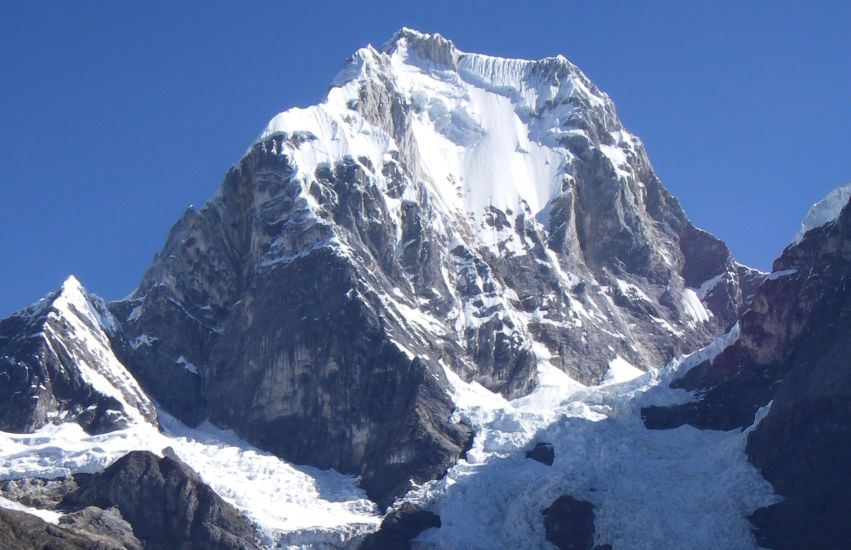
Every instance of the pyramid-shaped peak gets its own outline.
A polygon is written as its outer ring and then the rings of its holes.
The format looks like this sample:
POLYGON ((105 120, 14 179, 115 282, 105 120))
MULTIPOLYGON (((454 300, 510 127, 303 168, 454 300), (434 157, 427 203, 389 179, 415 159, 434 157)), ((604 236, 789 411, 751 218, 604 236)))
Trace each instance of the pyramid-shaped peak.
POLYGON ((60 290, 60 293, 85 293, 85 289, 80 281, 73 275, 69 275, 63 283, 60 290))

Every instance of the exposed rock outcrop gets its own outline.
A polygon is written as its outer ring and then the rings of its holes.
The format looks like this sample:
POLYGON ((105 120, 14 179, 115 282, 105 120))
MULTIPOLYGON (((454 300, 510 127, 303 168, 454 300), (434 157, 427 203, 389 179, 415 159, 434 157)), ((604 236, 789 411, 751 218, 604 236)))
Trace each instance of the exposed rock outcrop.
POLYGON ((367 536, 360 546, 358 550, 408 550, 412 548, 411 541, 426 529, 437 528, 441 526, 440 517, 430 511, 424 510, 410 503, 405 502, 397 509, 387 515, 383 521, 378 531, 367 536))
POLYGON ((785 500, 755 512, 752 517, 758 542, 770 548, 842 547, 851 537, 851 500, 844 488, 851 484, 851 347, 851 205, 846 205, 836 219, 807 232, 799 241, 788 247, 774 265, 774 271, 758 289, 750 309, 739 319, 739 339, 714 359, 701 364, 685 374, 675 385, 698 392, 699 400, 674 407, 645 409, 645 423, 652 428, 669 428, 688 423, 703 428, 728 430, 753 425, 756 410, 771 403, 769 412, 748 438, 747 455, 785 500))
POLYGON ((94 506, 89 506, 80 510, 64 515, 60 520, 60 525, 74 530, 88 533, 114 541, 125 550, 142 550, 144 545, 134 536, 132 527, 121 515, 117 508, 113 507, 105 510, 94 506))
POLYGON ((128 547, 120 540, 68 527, 53 525, 36 516, 23 512, 0 507, 0 547, 6 550, 123 550, 128 547))
POLYGON ((554 446, 550 443, 542 442, 538 442, 532 450, 526 452, 526 457, 533 460, 540 462, 546 465, 552 465, 555 457, 554 446))
POLYGON ((124 456, 101 473, 78 479, 79 488, 64 499, 62 505, 73 509, 84 508, 70 519, 74 524, 92 523, 105 529, 111 528, 104 518, 109 516, 108 508, 116 507, 123 518, 132 525, 134 535, 149 549, 199 548, 251 550, 259 548, 255 541, 254 529, 242 514, 225 502, 186 465, 169 457, 158 458, 150 452, 134 451, 124 456), (101 513, 86 507, 96 507, 108 511, 101 513))
POLYGON ((560 550, 603 550, 606 546, 594 546, 595 527, 594 522, 594 506, 589 502, 577 499, 569 495, 562 495, 555 500, 552 505, 543 511, 546 534, 546 538, 560 550))

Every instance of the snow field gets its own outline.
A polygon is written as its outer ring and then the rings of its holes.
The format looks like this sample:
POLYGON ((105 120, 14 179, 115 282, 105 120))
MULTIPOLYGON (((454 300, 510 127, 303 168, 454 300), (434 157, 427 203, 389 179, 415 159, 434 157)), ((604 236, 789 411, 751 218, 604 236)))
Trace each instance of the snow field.
MULTIPOLYGON (((76 424, 47 425, 33 434, 16 434, 0 432, 0 479, 31 477, 56 478, 79 472, 94 473, 101 471, 126 453, 135 450, 147 450, 162 456, 164 449, 169 447, 224 499, 246 513, 260 528, 264 541, 271 546, 301 531, 312 531, 316 537, 347 539, 356 534, 374 530, 380 521, 375 505, 367 500, 355 477, 309 467, 294 466, 270 454, 259 450, 238 439, 232 432, 221 430, 207 423, 196 429, 189 428, 160 409, 158 415, 164 432, 147 423, 138 423, 126 429, 99 435, 88 435, 76 424)), ((39 511, 52 517, 53 512, 39 511)))
POLYGON ((757 508, 777 501, 770 485, 746 459, 744 448, 748 431, 701 431, 688 426, 662 431, 645 429, 639 413, 642 406, 680 403, 694 398, 684 390, 671 390, 667 384, 679 373, 720 352, 738 337, 736 328, 709 346, 658 371, 642 373, 618 357, 612 363, 611 381, 595 387, 583 387, 562 374, 549 373, 545 364, 539 387, 529 396, 509 402, 476 384, 468 384, 451 375, 458 418, 473 425, 477 432, 472 451, 441 480, 430 482, 405 497, 440 514, 443 527, 424 532, 416 541, 419 548, 547 548, 541 512, 563 493, 595 504, 597 543, 638 550, 672 548, 717 549, 756 549, 746 517, 757 508), (554 443, 555 463, 549 467, 524 457, 526 452, 538 441, 554 443))

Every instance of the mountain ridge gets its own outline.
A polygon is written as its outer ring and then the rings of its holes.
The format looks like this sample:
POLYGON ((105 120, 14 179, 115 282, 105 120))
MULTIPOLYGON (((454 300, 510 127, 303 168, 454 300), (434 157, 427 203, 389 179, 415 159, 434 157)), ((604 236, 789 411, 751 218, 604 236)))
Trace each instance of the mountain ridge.
MULTIPOLYGON (((772 376, 751 380, 753 392, 728 391, 724 407, 705 416, 714 392, 736 368, 736 350, 748 345, 759 365, 777 360, 799 338, 834 318, 824 315, 787 327, 782 320, 808 314, 809 294, 840 292, 830 266, 820 269, 826 283, 809 279, 804 294, 789 289, 797 267, 844 255, 847 213, 814 228, 786 250, 768 275, 736 262, 725 243, 693 225, 655 174, 640 140, 624 129, 609 98, 563 56, 527 61, 465 53, 441 36, 403 29, 381 48, 361 47, 343 67, 322 104, 284 111, 272 118, 203 208, 186 210, 131 296, 106 305, 70 278, 64 291, 79 297, 81 308, 65 308, 84 325, 56 333, 59 341, 75 341, 79 328, 99 341, 152 404, 146 423, 160 421, 227 430, 246 449, 259 449, 284 460, 357 476, 369 499, 405 520, 405 504, 430 526, 420 539, 438 546, 504 544, 532 548, 544 543, 544 526, 535 507, 559 500, 593 505, 597 545, 665 546, 665 532, 707 548, 713 543, 753 545, 747 515, 755 512, 758 542, 772 541, 785 513, 818 498, 784 482, 789 470, 765 434, 783 433, 783 421, 808 406, 786 383, 772 406, 772 376), (553 452, 548 465, 524 460, 539 443, 553 452), (510 533, 492 520, 507 513, 519 528, 510 533), (685 494, 699 494, 697 508, 675 506, 685 494), (785 496, 796 492, 785 506, 772 492, 772 485, 785 496), (670 492, 656 485, 667 474, 670 492), (523 498, 502 501, 513 490, 523 498)), ((0 323, 0 375, 23 375, 8 342, 38 334, 40 325, 18 315, 0 323)), ((351 545, 377 524, 373 511, 347 492, 364 525, 332 528, 351 545)), ((23 429, 31 431, 48 419, 16 405, 23 429)), ((77 414, 91 405, 58 400, 55 410, 77 414)), ((287 534, 292 542, 320 535, 304 530, 287 534)), ((74 359, 62 375, 73 379, 82 373, 74 359)), ((42 316, 56 298, 26 311, 42 316)), ((822 390, 810 383, 807 400, 822 390)))
POLYGON ((621 126, 611 101, 562 56, 532 62, 461 53, 448 39, 405 29, 382 50, 360 48, 336 78, 325 102, 313 107, 287 110, 273 118, 215 195, 201 208, 184 212, 134 294, 109 306, 120 326, 113 338, 117 355, 156 401, 191 426, 208 419, 287 459, 362 475, 374 498, 382 501, 441 473, 463 454, 472 433, 452 420, 448 373, 515 399, 531 392, 540 373, 563 372, 583 384, 599 384, 613 365, 637 366, 641 371, 705 344, 733 323, 759 275, 738 266, 723 243, 691 225, 676 200, 659 183, 640 142, 621 126), (715 282, 698 297, 701 285, 715 282))

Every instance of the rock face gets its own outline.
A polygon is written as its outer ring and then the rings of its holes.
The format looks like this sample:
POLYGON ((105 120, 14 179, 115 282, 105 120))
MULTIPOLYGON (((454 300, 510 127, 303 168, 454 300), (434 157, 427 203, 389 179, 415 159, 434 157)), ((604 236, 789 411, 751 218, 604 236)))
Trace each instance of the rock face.
POLYGON ((126 550, 142 550, 143 546, 133 533, 132 527, 121 515, 117 508, 112 508, 105 510, 91 505, 78 511, 63 516, 60 520, 60 524, 76 531, 82 531, 114 541, 122 548, 126 550))
POLYGON ((288 460, 361 475, 369 496, 384 505, 411 486, 441 475, 464 452, 471 430, 452 421, 447 370, 513 398, 534 388, 538 368, 559 368, 582 383, 599 383, 614 360, 625 360, 641 368, 663 364, 675 354, 698 347, 734 323, 760 274, 734 263, 724 243, 693 226, 653 173, 640 141, 622 128, 610 99, 563 57, 526 62, 464 53, 444 38, 405 29, 381 49, 362 48, 345 64, 322 105, 277 114, 238 164, 228 172, 219 193, 198 211, 189 209, 172 230, 163 249, 131 298, 109 306, 121 325, 113 339, 121 359, 159 403, 189 425, 207 419, 288 460))
POLYGON ((103 433, 124 427, 133 422, 155 422, 156 416, 153 405, 132 376, 115 357, 110 338, 117 325, 103 301, 86 293, 77 281, 71 276, 58 292, 0 322, 0 431, 30 432, 51 421, 71 421, 79 423, 88 433, 103 433))
POLYGON ((127 548, 134 550, 141 547, 126 544, 124 540, 120 540, 68 527, 53 525, 31 514, 0 507, 0 547, 9 550, 39 550, 43 549, 60 550, 123 550, 127 548))
POLYGON ((527 458, 538 461, 546 465, 552 465, 555 457, 554 448, 551 443, 540 442, 535 445, 536 446, 525 454, 527 458))
POLYGON ((568 495, 563 495, 556 499, 551 506, 543 511, 547 540, 551 542, 561 550, 591 550, 594 546, 594 508, 592 504, 586 501, 576 499, 568 495))
POLYGON ((378 531, 367 536, 358 550, 406 550, 412 548, 411 541, 426 529, 437 528, 441 526, 440 517, 433 513, 406 502, 401 505, 398 510, 391 512, 383 521, 378 531))
MULTIPOLYGON (((168 457, 159 458, 149 452, 135 451, 124 456, 101 473, 78 479, 79 488, 64 499, 63 506, 76 508, 93 506, 102 509, 117 508, 123 518, 132 525, 134 534, 147 549, 198 548, 251 550, 258 548, 252 527, 238 511, 225 502, 190 469, 179 461, 168 457)), ((102 515, 86 508, 73 517, 73 521, 108 526, 102 515)))
POLYGON ((842 547, 851 537, 851 502, 845 489, 851 482, 851 352, 851 205, 846 205, 836 219, 807 232, 798 242, 788 247, 774 265, 774 271, 755 293, 751 309, 740 318, 738 340, 711 361, 697 366, 676 383, 680 386, 698 392, 701 400, 672 408, 644 410, 646 425, 653 428, 669 428, 688 423, 702 428, 730 429, 752 425, 757 409, 771 402, 770 411, 748 438, 747 455, 785 500, 755 513, 752 517, 758 542, 772 548, 842 547))

